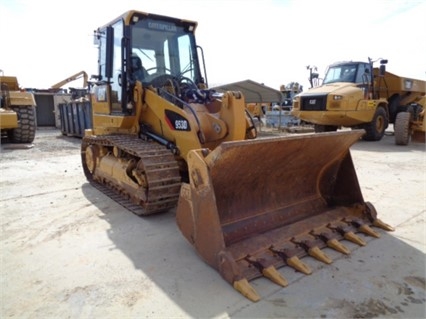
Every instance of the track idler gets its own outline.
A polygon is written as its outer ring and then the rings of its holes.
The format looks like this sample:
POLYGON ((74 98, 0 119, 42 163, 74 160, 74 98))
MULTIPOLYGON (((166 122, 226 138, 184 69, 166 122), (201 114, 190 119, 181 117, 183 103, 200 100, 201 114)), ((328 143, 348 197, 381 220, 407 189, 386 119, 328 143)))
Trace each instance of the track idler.
POLYGON ((283 287, 288 286, 288 280, 279 272, 279 268, 288 266, 308 276, 313 270, 301 258, 309 256, 328 265, 334 261, 321 249, 328 247, 346 255, 350 254, 350 250, 342 241, 349 241, 361 246, 366 246, 365 236, 380 237, 379 228, 389 231, 394 229, 377 218, 377 214, 372 204, 364 201, 359 185, 349 149, 362 135, 364 131, 346 131, 223 143, 213 151, 203 150, 191 151, 188 156, 188 163, 190 182, 182 185, 176 216, 178 225, 182 233, 207 263, 214 268, 237 290, 253 302, 261 298, 249 282, 255 278, 264 277, 283 287))

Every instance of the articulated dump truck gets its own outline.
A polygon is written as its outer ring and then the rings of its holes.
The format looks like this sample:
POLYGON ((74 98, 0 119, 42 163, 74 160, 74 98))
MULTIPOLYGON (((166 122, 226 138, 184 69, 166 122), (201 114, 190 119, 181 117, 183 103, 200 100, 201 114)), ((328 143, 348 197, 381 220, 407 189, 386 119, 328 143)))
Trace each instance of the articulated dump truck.
POLYGON ((351 253, 342 240, 349 240, 361 246, 366 245, 366 236, 380 237, 379 228, 392 231, 392 227, 380 221, 372 204, 364 201, 349 150, 364 131, 338 132, 285 137, 258 137, 252 118, 247 114, 244 97, 240 92, 228 91, 220 93, 208 88, 203 55, 195 40, 196 22, 130 10, 94 32, 99 48, 99 72, 91 90, 93 128, 86 130, 82 140, 81 153, 84 172, 91 184, 104 192, 135 214, 144 216, 176 209, 177 224, 183 235, 207 264, 214 268, 237 290, 254 302, 261 298, 249 282, 258 277, 266 277, 278 285, 287 286, 287 281, 279 272, 280 267, 288 266, 309 275, 312 270, 300 258, 309 255, 327 264, 333 261, 320 249, 330 247, 344 254, 351 253))
POLYGON ((13 76, 4 76, 3 71, 0 70, 0 127, 1 135, 8 138, 8 141, 15 143, 31 143, 34 141, 36 130, 36 113, 35 109, 36 105, 35 99, 33 93, 20 89, 18 82, 17 77, 13 76))
POLYGON ((292 114, 297 117, 314 125, 316 132, 336 131, 340 127, 350 127, 354 129, 364 129, 365 133, 362 138, 368 141, 376 141, 381 140, 389 123, 394 123, 395 139, 396 144, 407 144, 412 131, 409 130, 411 121, 418 121, 421 106, 418 102, 425 96, 426 88, 426 82, 421 80, 398 76, 386 70, 387 60, 380 60, 380 67, 373 67, 374 62, 370 57, 368 62, 340 62, 332 64, 328 68, 322 84, 295 97, 292 114), (399 114, 400 120, 396 121, 399 114), (403 125, 400 129, 396 126, 403 125))

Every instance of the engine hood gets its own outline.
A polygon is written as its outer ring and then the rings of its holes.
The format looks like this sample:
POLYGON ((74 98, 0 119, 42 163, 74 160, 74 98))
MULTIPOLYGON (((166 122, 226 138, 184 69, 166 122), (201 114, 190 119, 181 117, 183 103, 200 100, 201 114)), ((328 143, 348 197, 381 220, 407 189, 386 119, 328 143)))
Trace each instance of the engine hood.
POLYGON ((340 82, 336 82, 336 83, 325 84, 321 86, 310 89, 306 92, 303 93, 303 95, 320 94, 324 94, 335 93, 337 94, 341 92, 346 92, 351 91, 354 89, 359 90, 359 88, 353 83, 340 82))

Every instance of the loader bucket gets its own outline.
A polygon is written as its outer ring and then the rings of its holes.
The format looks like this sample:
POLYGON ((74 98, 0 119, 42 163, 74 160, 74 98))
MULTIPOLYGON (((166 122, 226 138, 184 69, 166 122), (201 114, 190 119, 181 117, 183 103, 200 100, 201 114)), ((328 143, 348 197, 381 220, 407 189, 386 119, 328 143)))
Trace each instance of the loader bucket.
POLYGON ((393 228, 378 220, 373 205, 364 202, 351 157, 349 149, 365 132, 361 130, 269 138, 224 143, 214 150, 193 150, 188 156, 190 184, 183 184, 176 214, 177 223, 182 233, 195 248, 200 256, 240 292, 252 301, 258 301, 260 297, 248 282, 254 279, 263 276, 282 286, 287 286, 287 280, 278 272, 278 268, 288 266, 309 275, 312 269, 299 258, 309 255, 327 264, 333 261, 320 249, 330 247, 344 254, 350 254, 349 249, 341 243, 342 238, 365 246, 365 241, 355 233, 361 232, 374 237, 381 236, 370 226, 374 225, 389 230, 393 228))

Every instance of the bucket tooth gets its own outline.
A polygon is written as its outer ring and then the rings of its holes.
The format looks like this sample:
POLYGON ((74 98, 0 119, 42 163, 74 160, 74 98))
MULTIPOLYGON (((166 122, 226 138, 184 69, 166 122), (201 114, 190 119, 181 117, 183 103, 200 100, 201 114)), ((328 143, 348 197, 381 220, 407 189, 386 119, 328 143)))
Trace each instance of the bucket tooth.
POLYGON ((308 250, 308 254, 318 260, 327 264, 331 264, 332 263, 332 259, 325 254, 319 247, 315 246, 316 247, 313 247, 308 250))
POLYGON ((312 241, 312 236, 317 237, 313 234, 312 230, 309 237, 305 236, 297 238, 292 238, 292 242, 302 248, 307 252, 307 254, 316 259, 327 264, 333 263, 332 262, 332 261, 330 257, 329 257, 323 252, 321 250, 317 245, 313 239, 312 241))
POLYGON ((246 278, 243 278, 243 279, 235 281, 234 280, 233 287, 244 296, 250 300, 254 302, 260 301, 260 297, 254 288, 251 286, 246 278))
POLYGON ((358 236, 354 234, 354 232, 350 230, 352 226, 347 226, 346 224, 352 223, 345 220, 345 225, 340 222, 328 224, 327 227, 340 233, 345 239, 361 246, 365 246, 367 244, 366 243, 363 239, 358 236))
POLYGON ((332 232, 328 229, 329 230, 325 229, 321 228, 323 229, 313 230, 309 233, 314 237, 321 239, 328 247, 333 249, 341 253, 348 255, 350 254, 350 250, 340 242, 337 238, 333 237, 334 232, 332 232))
POLYGON ((385 223, 376 217, 377 215, 377 213, 373 205, 369 202, 365 202, 367 209, 370 221, 372 221, 372 225, 383 229, 387 231, 393 231, 396 229, 395 228, 385 223))
POLYGON ((362 220, 358 219, 350 219, 346 218, 342 220, 347 223, 347 224, 357 228, 358 231, 370 236, 377 238, 380 238, 380 234, 374 231, 369 225, 365 224, 362 220))
POLYGON ((302 262, 297 256, 294 251, 291 252, 287 249, 276 249, 272 246, 271 245, 270 250, 270 251, 277 255, 281 257, 284 262, 290 267, 307 275, 311 275, 312 271, 309 266, 302 262))
POLYGON ((394 231, 395 229, 391 226, 385 223, 379 219, 375 219, 372 224, 377 227, 381 228, 387 231, 394 231))
POLYGON ((380 234, 376 232, 370 227, 366 224, 359 226, 358 231, 359 231, 363 233, 376 238, 380 238, 380 234))
POLYGON ((366 243, 363 239, 356 235, 351 231, 344 233, 344 238, 352 242, 361 246, 365 246, 366 244, 366 243))
POLYGON ((327 246, 335 250, 344 254, 348 255, 350 254, 350 250, 336 239, 335 238, 328 240, 326 244, 328 245, 327 246))
POLYGON ((288 285, 288 281, 278 272, 274 266, 270 266, 268 267, 263 269, 262 272, 263 275, 275 283, 281 286, 285 287, 288 285))
POLYGON ((251 265, 257 268, 262 274, 264 276, 272 281, 277 284, 284 287, 288 285, 288 281, 279 273, 273 265, 271 265, 267 267, 263 266, 261 261, 255 259, 250 256, 246 256, 245 260, 251 265))
POLYGON ((297 256, 295 256, 288 258, 286 261, 287 265, 307 275, 309 275, 313 272, 312 271, 309 266, 302 262, 297 256))

